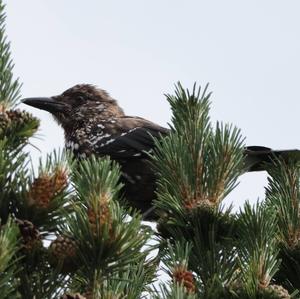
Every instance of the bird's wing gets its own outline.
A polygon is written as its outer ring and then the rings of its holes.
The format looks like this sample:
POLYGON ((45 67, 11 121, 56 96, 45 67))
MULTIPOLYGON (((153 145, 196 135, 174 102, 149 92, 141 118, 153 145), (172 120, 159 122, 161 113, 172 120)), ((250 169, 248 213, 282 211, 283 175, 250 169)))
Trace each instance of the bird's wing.
POLYGON ((149 122, 142 126, 138 126, 125 131, 119 135, 113 136, 109 139, 105 140, 101 140, 96 146, 96 150, 97 154, 104 155, 108 155, 114 159, 131 158, 145 156, 147 152, 151 151, 155 146, 153 138, 160 138, 168 134, 169 130, 149 122))

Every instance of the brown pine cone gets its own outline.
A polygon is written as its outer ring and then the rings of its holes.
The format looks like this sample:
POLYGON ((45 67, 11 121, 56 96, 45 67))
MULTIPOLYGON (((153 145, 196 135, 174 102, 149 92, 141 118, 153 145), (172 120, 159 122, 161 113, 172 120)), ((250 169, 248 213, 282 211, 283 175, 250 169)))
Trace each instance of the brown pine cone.
POLYGON ((58 264, 61 268, 61 271, 65 273, 69 272, 73 272, 76 268, 75 258, 77 253, 77 246, 76 242, 73 238, 67 237, 69 236, 60 235, 51 243, 49 248, 52 259, 51 258, 50 263, 54 266, 58 266, 58 264))
POLYGON ((39 231, 33 224, 33 223, 27 220, 16 219, 16 222, 19 227, 23 239, 22 246, 27 250, 29 250, 42 246, 42 242, 41 237, 39 231))
MULTIPOLYGON (((31 115, 31 114, 25 111, 15 110, 6 110, 4 106, 0 104, 0 136, 2 140, 2 138, 11 136, 11 134, 19 131, 20 132, 25 128, 26 128, 26 125, 31 124, 30 128, 27 127, 30 131, 30 132, 26 131, 28 132, 24 135, 29 135, 31 136, 38 128, 39 124, 39 120, 31 115)), ((22 134, 21 133, 20 138, 20 139, 30 137, 28 136, 22 136, 22 134)))
POLYGON ((178 266, 180 267, 176 267, 173 272, 173 281, 177 283, 181 284, 184 286, 188 293, 195 293, 196 291, 196 286, 194 277, 192 273, 193 272, 188 271, 185 267, 182 267, 178 266))
POLYGON ((62 168, 57 167, 52 175, 45 173, 40 174, 40 176, 35 179, 31 185, 29 189, 28 196, 28 201, 30 205, 35 205, 39 207, 44 209, 48 208, 50 203, 54 197, 58 195, 67 185, 68 178, 66 170, 62 168))
POLYGON ((190 200, 191 199, 184 201, 184 207, 189 211, 193 210, 197 208, 201 208, 207 210, 212 211, 215 209, 216 205, 216 204, 208 199, 194 199, 190 200))
POLYGON ((57 167, 54 172, 53 176, 52 177, 52 182, 54 189, 54 193, 55 195, 59 193, 65 189, 67 185, 68 181, 68 179, 67 170, 61 167, 57 167))
POLYGON ((77 246, 75 240, 71 238, 66 236, 60 235, 51 243, 50 248, 50 249, 52 253, 57 259, 62 260, 68 258, 72 258, 76 256, 77 246))
POLYGON ((112 226, 112 221, 109 207, 109 203, 107 199, 101 198, 98 203, 98 206, 94 207, 89 207, 87 211, 87 213, 90 225, 92 231, 96 236, 97 232, 97 227, 99 228, 98 229, 102 230, 105 224, 108 225, 108 229, 110 233, 111 232, 112 226))
POLYGON ((29 203, 30 205, 34 205, 34 204, 41 208, 47 208, 54 195, 54 193, 52 181, 51 177, 47 174, 43 174, 41 175, 35 179, 30 187, 28 195, 29 203))
POLYGON ((6 111, 1 107, 0 114, 0 127, 1 133, 6 130, 9 126, 11 122, 11 121, 6 111))

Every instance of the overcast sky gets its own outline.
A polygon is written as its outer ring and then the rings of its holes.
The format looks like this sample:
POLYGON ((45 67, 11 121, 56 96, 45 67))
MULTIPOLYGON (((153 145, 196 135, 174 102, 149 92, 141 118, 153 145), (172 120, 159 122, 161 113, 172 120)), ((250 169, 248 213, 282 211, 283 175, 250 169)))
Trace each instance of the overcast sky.
MULTIPOLYGON (((26 97, 55 95, 78 83, 93 83, 106 90, 117 99, 127 114, 141 116, 165 126, 170 119, 170 110, 163 94, 173 92, 175 83, 179 80, 188 88, 195 82, 204 86, 208 81, 213 92, 211 115, 213 121, 220 120, 234 124, 241 129, 248 145, 262 145, 278 149, 300 148, 299 125, 300 92, 299 88, 300 70, 300 0, 288 1, 269 0, 261 1, 221 0, 217 1, 137 0, 115 1, 88 0, 84 1, 74 0, 7 0, 7 31, 15 64, 15 74, 23 82, 22 95, 26 97)), ((47 113, 23 106, 41 119, 40 139, 32 142, 41 149, 41 153, 32 149, 32 155, 35 160, 55 148, 63 147, 63 133, 47 113)), ((243 175, 239 186, 227 199, 240 205, 245 199, 255 200, 263 197, 266 176, 263 172, 243 175)))

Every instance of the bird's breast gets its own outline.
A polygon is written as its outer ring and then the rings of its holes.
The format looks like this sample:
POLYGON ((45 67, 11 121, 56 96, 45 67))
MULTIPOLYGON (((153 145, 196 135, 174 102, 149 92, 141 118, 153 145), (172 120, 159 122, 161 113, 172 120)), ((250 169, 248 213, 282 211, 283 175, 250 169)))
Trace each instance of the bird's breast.
POLYGON ((91 123, 81 128, 75 130, 65 138, 66 140, 65 145, 66 149, 71 151, 77 157, 81 158, 85 158, 93 154, 101 156, 99 149, 100 148, 108 144, 113 142, 118 134, 117 130, 109 126, 113 123, 105 121, 101 122, 97 121, 96 123, 91 123))

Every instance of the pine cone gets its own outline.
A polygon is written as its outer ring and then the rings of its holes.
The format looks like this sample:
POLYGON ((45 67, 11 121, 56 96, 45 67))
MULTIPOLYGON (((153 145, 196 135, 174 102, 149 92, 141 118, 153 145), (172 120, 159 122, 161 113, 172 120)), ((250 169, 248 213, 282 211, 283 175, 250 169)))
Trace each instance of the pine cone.
POLYGON ((112 221, 109 207, 109 203, 107 199, 103 197, 101 197, 98 202, 98 206, 94 207, 89 207, 87 213, 90 225, 92 231, 96 236, 97 232, 97 226, 100 231, 104 230, 103 229, 105 224, 106 226, 107 224, 109 232, 112 233, 112 221))
POLYGON ((190 200, 191 199, 184 201, 184 207, 189 211, 193 210, 197 208, 199 208, 207 210, 212 211, 215 209, 216 205, 217 204, 213 202, 208 199, 194 199, 190 200))
POLYGON ((67 174, 65 169, 60 168, 56 168, 56 169, 53 175, 48 174, 44 173, 34 180, 30 187, 28 194, 28 199, 29 205, 35 205, 39 207, 44 209, 48 208, 50 203, 54 197, 58 195, 67 185, 67 174))
POLYGON ((268 295, 268 297, 273 296, 270 298, 279 299, 290 299, 291 297, 286 289, 279 285, 272 284, 274 285, 269 285, 268 287, 261 289, 263 295, 268 295))
POLYGON ((61 235, 60 234, 50 245, 50 252, 53 259, 52 265, 57 266, 57 265, 62 266, 61 271, 65 273, 68 272, 73 272, 76 268, 75 259, 77 252, 77 245, 74 239, 67 236, 61 235))
POLYGON ((47 174, 43 174, 39 176, 39 177, 35 179, 30 187, 29 193, 28 194, 29 204, 32 205, 34 204, 41 208, 47 208, 54 195, 54 191, 51 177, 47 174))
POLYGON ((1 138, 4 131, 5 133, 5 131, 9 126, 11 122, 11 121, 6 111, 2 108, 1 107, 0 114, 0 126, 1 138))
POLYGON ((60 168, 62 167, 57 167, 55 170, 54 174, 52 177, 52 183, 54 187, 54 191, 55 195, 61 192, 65 188, 66 188, 68 182, 68 178, 66 169, 60 168))
POLYGON ((57 259, 62 260, 70 257, 72 258, 76 256, 77 247, 76 244, 75 240, 71 238, 66 236, 60 235, 51 243, 50 248, 52 253, 57 259))
POLYGON ((15 110, 7 110, 6 112, 8 116, 11 121, 16 123, 18 125, 22 125, 27 122, 31 120, 32 119, 32 115, 29 113, 25 111, 15 110))
POLYGON ((173 280, 177 283, 181 284, 184 286, 188 293, 195 293, 196 291, 196 286, 193 274, 185 268, 183 267, 177 267, 173 272, 173 280))
POLYGON ((16 222, 19 227, 23 240, 23 247, 27 250, 29 250, 42 246, 42 242, 41 237, 39 231, 33 224, 33 223, 27 220, 16 219, 16 222))
POLYGON ((0 106, 0 136, 2 140, 5 137, 9 138, 13 134, 15 137, 17 132, 18 134, 20 143, 24 142, 27 138, 31 136, 38 128, 39 124, 39 120, 31 115, 31 114, 25 111, 15 110, 6 110, 4 106, 0 106))

